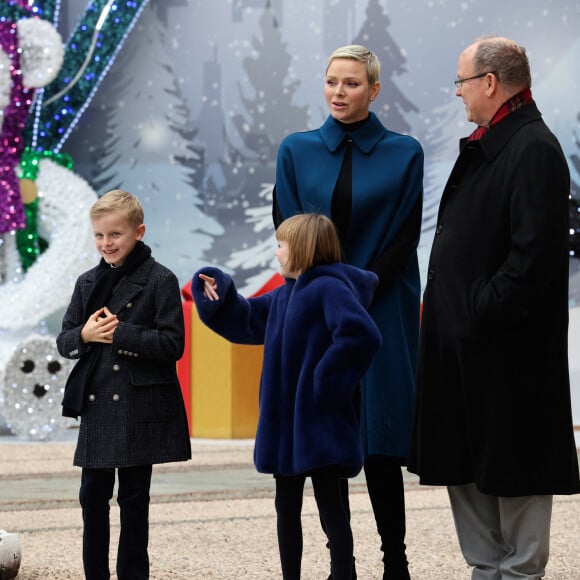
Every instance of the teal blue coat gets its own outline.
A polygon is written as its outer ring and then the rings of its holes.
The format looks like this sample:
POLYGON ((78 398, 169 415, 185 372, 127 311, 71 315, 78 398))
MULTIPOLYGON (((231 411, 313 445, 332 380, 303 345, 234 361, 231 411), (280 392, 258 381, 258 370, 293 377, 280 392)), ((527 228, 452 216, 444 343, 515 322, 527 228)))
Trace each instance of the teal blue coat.
MULTIPOLYGON (((423 191, 423 152, 419 143, 411 137, 388 131, 372 112, 368 122, 352 132, 352 205, 348 243, 345 249, 345 262, 377 273, 379 277, 388 279, 388 284, 381 284, 369 311, 382 334, 382 345, 361 383, 361 430, 365 456, 380 454, 398 457, 404 462, 408 452, 414 402, 419 328, 420 282, 416 250, 420 233, 420 209, 423 191), (419 209, 419 214, 409 233, 409 221, 419 209), (400 236, 404 229, 406 238, 403 244, 400 236)), ((320 129, 289 135, 279 146, 276 173, 276 203, 283 219, 302 212, 322 213, 336 220, 331 211, 332 197, 344 156, 345 128, 329 116, 320 129)))

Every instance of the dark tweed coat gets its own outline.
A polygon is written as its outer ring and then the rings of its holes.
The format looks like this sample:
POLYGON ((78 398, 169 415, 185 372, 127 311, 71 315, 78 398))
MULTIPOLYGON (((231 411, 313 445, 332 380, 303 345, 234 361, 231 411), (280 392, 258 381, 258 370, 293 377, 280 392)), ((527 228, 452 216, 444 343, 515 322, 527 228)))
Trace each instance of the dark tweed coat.
POLYGON ((215 331, 233 342, 264 345, 264 359, 260 384, 259 406, 260 410, 254 450, 254 461, 258 472, 286 475, 307 474, 313 470, 333 466, 345 477, 355 476, 362 467, 363 457, 355 396, 357 385, 380 346, 381 336, 372 319, 365 309, 370 302, 377 283, 376 275, 345 264, 333 263, 314 267, 269 293, 248 299, 237 293, 231 277, 216 268, 204 268, 201 272, 216 278, 220 301, 211 301, 203 296, 203 281, 195 273, 192 283, 192 292, 201 320, 215 331))
POLYGON ((150 258, 119 283, 107 305, 119 319, 112 345, 84 344, 80 338, 80 332, 86 321, 83 317, 83 308, 94 280, 96 267, 81 275, 77 281, 70 304, 63 320, 61 333, 57 336, 57 347, 62 356, 73 359, 82 357, 95 347, 102 351, 94 372, 85 388, 84 403, 74 464, 85 468, 112 468, 188 460, 191 456, 190 441, 186 413, 176 371, 176 361, 182 356, 184 345, 184 325, 179 285, 174 273, 150 258))
POLYGON ((498 496, 518 496, 544 494, 568 494, 580 491, 576 450, 573 436, 567 355, 568 307, 568 198, 571 186, 566 161, 558 142, 546 126, 534 103, 515 111, 478 141, 464 142, 442 196, 424 296, 420 365, 414 435, 408 469, 419 474, 423 484, 454 485, 475 482, 482 493, 498 496))

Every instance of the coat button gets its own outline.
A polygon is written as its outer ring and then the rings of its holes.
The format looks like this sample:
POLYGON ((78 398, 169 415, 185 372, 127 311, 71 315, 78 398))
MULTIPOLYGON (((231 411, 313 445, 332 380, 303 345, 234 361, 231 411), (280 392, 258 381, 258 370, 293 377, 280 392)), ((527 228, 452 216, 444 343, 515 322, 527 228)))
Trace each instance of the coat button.
POLYGON ((118 394, 114 394, 112 398, 114 399, 112 400, 116 402, 120 400, 120 396, 118 394))
POLYGON ((94 394, 90 394, 88 398, 90 402, 94 402, 96 400, 96 396, 94 394))
POLYGON ((428 272, 428 279, 431 280, 435 277, 435 273, 434 270, 430 269, 428 272))
POLYGON ((440 234, 443 230, 443 226, 440 224, 439 224, 436 229, 436 234, 440 234))
POLYGON ((120 370, 120 365, 118 364, 114 364, 113 367, 112 366, 114 372, 119 372, 120 370))
POLYGON ((133 306, 132 302, 128 302, 130 303, 127 303, 126 307, 127 309, 131 309, 133 306))

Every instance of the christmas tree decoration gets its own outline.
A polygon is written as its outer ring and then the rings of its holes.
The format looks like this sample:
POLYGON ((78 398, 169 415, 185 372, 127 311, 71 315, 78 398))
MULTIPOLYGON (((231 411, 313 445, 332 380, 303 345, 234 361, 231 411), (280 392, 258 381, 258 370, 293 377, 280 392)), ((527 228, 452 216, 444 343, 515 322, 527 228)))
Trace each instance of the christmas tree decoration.
POLYGON ((16 170, 24 147, 23 132, 34 99, 35 89, 45 85, 53 80, 62 62, 63 52, 60 36, 51 24, 39 18, 26 18, 16 22, 0 18, 0 48, 2 52, 0 72, 3 78, 0 82, 1 90, 0 102, 3 106, 3 113, 0 137, 0 234, 23 228, 25 224, 25 214, 21 198, 16 170))
POLYGON ((148 0, 94 0, 89 3, 86 11, 66 44, 64 64, 55 80, 38 96, 34 112, 28 123, 26 140, 33 150, 49 150, 59 152, 77 123, 89 105, 99 86, 107 74, 148 0))

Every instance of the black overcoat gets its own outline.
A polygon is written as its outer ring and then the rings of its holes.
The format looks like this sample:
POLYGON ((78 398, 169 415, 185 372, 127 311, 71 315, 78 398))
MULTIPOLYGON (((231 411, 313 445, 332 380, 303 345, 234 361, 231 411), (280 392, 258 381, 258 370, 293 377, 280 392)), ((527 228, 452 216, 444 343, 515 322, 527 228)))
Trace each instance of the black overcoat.
POLYGON ((442 195, 424 295, 419 378, 409 470, 419 474, 422 484, 453 485, 475 482, 481 492, 499 496, 576 493, 580 491, 577 457, 573 434, 567 357, 568 305, 568 198, 570 191, 569 171, 560 145, 544 123, 534 102, 510 114, 479 141, 462 140, 459 155, 442 195))
POLYGON ((184 347, 184 323, 179 284, 174 274, 151 257, 121 281, 106 305, 118 317, 119 323, 111 345, 83 343, 79 335, 85 323, 83 312, 94 279, 96 267, 81 275, 75 285, 71 302, 63 319, 62 330, 57 339, 57 347, 62 356, 73 359, 88 355, 90 349, 100 349, 96 365, 84 389, 84 401, 74 464, 85 468, 112 468, 188 460, 191 456, 190 440, 185 408, 176 372, 176 361, 181 357, 184 347))

